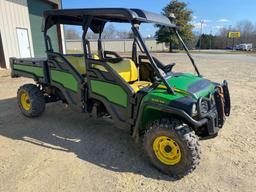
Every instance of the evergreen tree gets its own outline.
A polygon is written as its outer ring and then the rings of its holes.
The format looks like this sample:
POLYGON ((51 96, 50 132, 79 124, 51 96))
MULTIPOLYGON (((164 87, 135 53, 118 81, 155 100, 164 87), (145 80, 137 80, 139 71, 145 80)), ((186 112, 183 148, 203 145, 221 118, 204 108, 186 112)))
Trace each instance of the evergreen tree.
POLYGON ((202 34, 198 40, 196 46, 196 48, 207 49, 215 49, 216 47, 215 43, 216 39, 216 37, 212 35, 206 34, 202 34), (200 45, 200 38, 201 40, 201 48, 200 45))
MULTIPOLYGON (((192 33, 193 26, 190 22, 192 21, 192 14, 193 12, 187 8, 187 4, 183 2, 179 2, 178 0, 172 0, 163 10, 162 14, 168 17, 171 15, 169 14, 174 14, 176 18, 175 21, 176 25, 179 27, 178 30, 184 41, 188 43, 189 42, 193 41, 194 37, 193 32, 192 33)), ((179 44, 174 31, 166 27, 157 25, 158 28, 159 26, 159 30, 156 32, 156 36, 157 42, 162 43, 169 43, 169 51, 172 52, 173 47, 178 48, 179 44)))

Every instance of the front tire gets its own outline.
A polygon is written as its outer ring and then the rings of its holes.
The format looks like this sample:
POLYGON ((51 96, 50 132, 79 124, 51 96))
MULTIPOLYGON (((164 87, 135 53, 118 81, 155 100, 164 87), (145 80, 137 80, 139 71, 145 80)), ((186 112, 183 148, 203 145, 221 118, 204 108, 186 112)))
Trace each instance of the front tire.
POLYGON ((25 116, 30 117, 37 117, 41 115, 44 112, 45 108, 45 99, 42 91, 36 85, 32 84, 25 84, 18 89, 17 96, 18 104, 21 111, 25 116))
POLYGON ((159 119, 161 120, 156 120, 149 125, 144 137, 144 147, 146 152, 149 157, 152 164, 164 173, 176 178, 180 178, 188 174, 194 170, 199 163, 200 157, 200 147, 198 142, 198 138, 192 130, 187 125, 176 119, 159 119))

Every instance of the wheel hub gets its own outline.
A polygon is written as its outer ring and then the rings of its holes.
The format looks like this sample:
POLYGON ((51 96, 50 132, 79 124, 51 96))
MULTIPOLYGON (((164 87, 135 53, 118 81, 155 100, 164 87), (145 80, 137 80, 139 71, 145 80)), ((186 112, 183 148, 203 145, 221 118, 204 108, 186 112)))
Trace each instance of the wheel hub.
POLYGON ((21 99, 21 104, 23 108, 27 111, 29 111, 31 107, 29 95, 28 94, 24 92, 23 94, 22 92, 21 99))
POLYGON ((167 145, 164 150, 165 150, 166 153, 170 153, 172 149, 169 145, 167 145))
POLYGON ((167 165, 174 165, 180 162, 181 158, 181 151, 179 146, 176 141, 166 136, 160 136, 156 138, 153 143, 153 149, 156 156, 158 160, 167 165))

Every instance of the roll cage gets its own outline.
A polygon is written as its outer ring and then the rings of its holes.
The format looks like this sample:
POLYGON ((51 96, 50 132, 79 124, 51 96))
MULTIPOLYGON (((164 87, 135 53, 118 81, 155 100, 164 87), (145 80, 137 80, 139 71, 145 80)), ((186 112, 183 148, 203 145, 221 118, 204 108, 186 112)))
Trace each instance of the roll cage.
MULTIPOLYGON (((85 65, 87 69, 90 68, 89 63, 91 59, 91 52, 89 44, 89 40, 85 37, 89 29, 90 29, 95 33, 99 34, 98 45, 98 55, 103 59, 103 53, 101 35, 104 29, 105 23, 110 22, 129 23, 132 25, 132 29, 134 36, 134 40, 132 53, 132 57, 137 59, 136 44, 137 44, 141 51, 145 54, 154 70, 158 78, 162 79, 161 80, 167 88, 168 92, 175 95, 174 89, 167 82, 167 74, 158 67, 163 64, 151 55, 139 31, 139 25, 143 23, 152 23, 164 26, 169 27, 170 30, 174 30, 176 35, 190 59, 193 66, 198 76, 201 76, 199 71, 186 45, 179 34, 177 28, 178 28, 173 22, 172 24, 171 18, 166 17, 166 16, 154 13, 139 9, 111 8, 99 8, 93 9, 72 9, 54 10, 44 11, 44 18, 42 26, 42 31, 44 34, 45 43, 46 47, 46 52, 53 52, 51 40, 47 33, 52 26, 61 24, 74 25, 82 26, 83 32, 82 37, 85 61, 85 65)), ((160 81, 155 85, 159 85, 160 81)))

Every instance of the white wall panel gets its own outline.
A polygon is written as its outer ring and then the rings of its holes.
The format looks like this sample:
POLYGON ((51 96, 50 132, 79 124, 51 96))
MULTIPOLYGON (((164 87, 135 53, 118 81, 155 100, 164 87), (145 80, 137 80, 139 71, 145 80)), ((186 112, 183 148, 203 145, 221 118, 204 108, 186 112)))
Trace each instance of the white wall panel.
POLYGON ((0 0, 0 28, 2 39, 5 57, 7 68, 9 68, 9 57, 20 57, 20 54, 18 44, 17 34, 16 29, 19 28, 24 28, 28 29, 28 35, 30 43, 31 53, 32 57, 34 55, 33 50, 31 31, 30 27, 29 14, 27 4, 27 0, 0 0))

